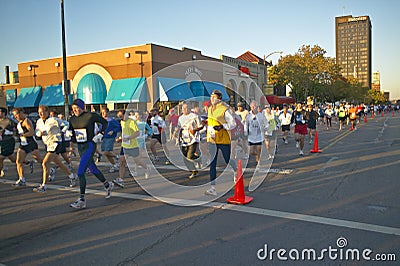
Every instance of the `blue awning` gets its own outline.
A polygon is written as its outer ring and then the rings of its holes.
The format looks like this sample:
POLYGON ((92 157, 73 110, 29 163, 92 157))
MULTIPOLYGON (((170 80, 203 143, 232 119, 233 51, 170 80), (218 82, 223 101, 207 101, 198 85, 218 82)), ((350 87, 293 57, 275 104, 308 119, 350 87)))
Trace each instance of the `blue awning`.
POLYGON ((209 81, 199 81, 198 80, 190 82, 190 87, 195 97, 205 97, 209 98, 213 90, 217 90, 221 92, 222 94, 222 100, 225 101, 229 101, 230 97, 226 91, 225 87, 221 84, 209 81))
POLYGON ((93 73, 89 73, 82 77, 82 78, 79 82, 77 89, 77 97, 83 100, 87 104, 104 104, 106 98, 107 92, 105 83, 101 77, 97 74, 93 73))
POLYGON ((7 90, 6 93, 6 106, 8 106, 13 107, 16 100, 16 89, 11 89, 13 90, 7 90))
MULTIPOLYGON (((39 105, 56 106, 64 106, 65 104, 63 88, 61 84, 60 85, 50 86, 46 87, 40 102, 39 105)), ((73 103, 72 102, 72 96, 70 93, 69 98, 69 104, 73 103)))
POLYGON ((147 102, 147 85, 146 80, 143 76, 142 78, 130 78, 117 80, 113 80, 110 87, 105 100, 105 103, 128 103, 143 102, 147 102))
POLYGON ((23 88, 21 89, 19 94, 14 104, 14 107, 38 107, 42 96, 42 87, 40 86, 35 86, 37 87, 23 88))
POLYGON ((163 77, 157 77, 157 82, 159 90, 159 101, 164 101, 175 102, 183 100, 186 100, 194 97, 194 96, 186 80, 182 79, 171 78, 163 77))

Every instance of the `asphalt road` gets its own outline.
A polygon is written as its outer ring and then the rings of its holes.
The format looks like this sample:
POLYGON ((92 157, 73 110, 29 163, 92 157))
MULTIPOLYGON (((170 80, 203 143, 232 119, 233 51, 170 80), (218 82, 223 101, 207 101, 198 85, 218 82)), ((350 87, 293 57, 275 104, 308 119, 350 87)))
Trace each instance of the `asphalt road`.
MULTIPOLYGON (((113 195, 108 201, 104 197, 104 189, 94 176, 88 175, 87 209, 78 211, 68 207, 78 196, 78 189, 65 187, 68 183, 66 178, 59 170, 45 195, 34 193, 31 187, 16 189, 10 187, 16 176, 15 166, 7 161, 8 170, 5 177, 0 179, 0 263, 7 265, 283 265, 295 263, 302 265, 398 265, 400 258, 400 180, 398 176, 400 169, 400 113, 393 117, 389 114, 361 123, 356 131, 349 131, 347 127, 339 133, 336 124, 330 131, 319 125, 319 147, 323 153, 308 153, 312 146, 306 143, 305 156, 299 158, 292 136, 286 146, 278 138, 279 148, 267 177, 255 191, 246 193, 255 199, 248 205, 233 205, 225 203, 227 198, 233 194, 233 190, 215 201, 197 207, 182 207, 160 202, 144 192, 132 178, 127 178, 125 189, 115 188, 113 195)), ((172 166, 164 166, 161 161, 157 166, 160 172, 176 183, 186 186, 207 183, 209 178, 207 171, 202 171, 199 177, 192 180, 187 180, 187 173, 172 166)), ((39 183, 41 171, 36 162, 34 174, 27 174, 26 178, 31 186, 39 183)), ((255 164, 251 160, 245 173, 246 188, 255 164)), ((103 159, 99 168, 106 173, 109 168, 103 159)), ((118 173, 106 174, 106 178, 113 179, 118 173)), ((74 167, 79 160, 74 159, 74 167)))

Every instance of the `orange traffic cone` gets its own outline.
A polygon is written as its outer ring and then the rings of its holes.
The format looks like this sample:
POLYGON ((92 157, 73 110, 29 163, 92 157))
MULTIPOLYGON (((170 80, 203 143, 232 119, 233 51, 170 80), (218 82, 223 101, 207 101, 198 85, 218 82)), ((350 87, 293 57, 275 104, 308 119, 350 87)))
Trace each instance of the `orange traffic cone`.
POLYGON ((227 201, 228 203, 237 204, 244 205, 242 204, 247 204, 253 200, 253 197, 245 196, 244 188, 244 184, 242 170, 242 164, 241 160, 238 160, 237 173, 235 187, 234 196, 228 198, 227 201))
POLYGON ((383 118, 384 116, 384 111, 381 112, 382 116, 383 118))
POLYGON ((318 147, 318 131, 316 131, 315 136, 313 149, 309 151, 312 153, 319 153, 323 151, 321 150, 319 150, 318 147))
POLYGON ((372 116, 371 119, 374 119, 374 112, 372 112, 372 116))
POLYGON ((367 117, 365 114, 364 118, 364 122, 368 122, 367 117))

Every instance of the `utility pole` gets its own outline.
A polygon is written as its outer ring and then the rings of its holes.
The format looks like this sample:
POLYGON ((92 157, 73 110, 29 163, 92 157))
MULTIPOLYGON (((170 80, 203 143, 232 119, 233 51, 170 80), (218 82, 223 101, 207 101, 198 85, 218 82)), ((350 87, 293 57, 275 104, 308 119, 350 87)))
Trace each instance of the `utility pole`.
POLYGON ((60 0, 61 8, 61 15, 62 35, 62 44, 63 64, 63 87, 65 106, 65 118, 67 119, 69 116, 69 92, 70 90, 67 75, 66 49, 65 30, 64 7, 64 0, 60 0))

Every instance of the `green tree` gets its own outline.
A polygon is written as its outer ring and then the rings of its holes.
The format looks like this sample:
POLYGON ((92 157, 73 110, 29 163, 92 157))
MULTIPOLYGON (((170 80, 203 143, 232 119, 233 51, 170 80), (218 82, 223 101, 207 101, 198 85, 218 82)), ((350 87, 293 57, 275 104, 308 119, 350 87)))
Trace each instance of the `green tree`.
POLYGON ((340 76, 340 67, 336 64, 334 59, 325 56, 326 51, 317 45, 313 46, 307 45, 300 48, 296 54, 292 55, 288 55, 279 59, 277 65, 273 67, 269 73, 269 78, 272 83, 277 83, 289 86, 292 90, 291 95, 298 101, 306 101, 307 96, 314 95, 320 100, 332 96, 331 93, 326 94, 335 80, 340 76))

